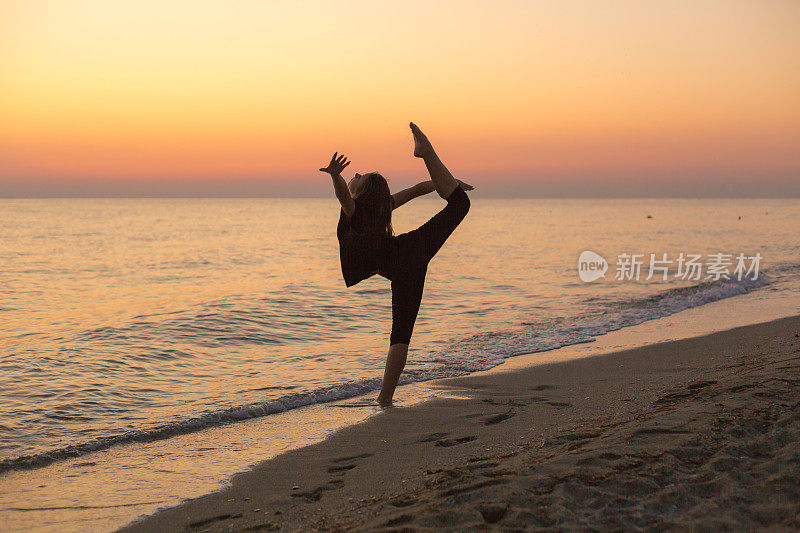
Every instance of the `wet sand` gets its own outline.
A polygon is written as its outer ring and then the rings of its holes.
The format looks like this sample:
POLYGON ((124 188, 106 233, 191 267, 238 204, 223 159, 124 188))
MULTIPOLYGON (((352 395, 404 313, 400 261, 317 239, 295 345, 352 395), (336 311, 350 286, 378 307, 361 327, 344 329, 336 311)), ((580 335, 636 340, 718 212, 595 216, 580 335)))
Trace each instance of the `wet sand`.
POLYGON ((390 409, 362 423, 337 432, 321 443, 287 453, 234 477, 229 488, 166 510, 126 527, 125 531, 412 530, 498 529, 503 530, 571 529, 795 529, 800 527, 800 317, 792 317, 703 336, 588 358, 538 366, 507 373, 488 373, 440 382, 460 398, 439 398, 414 407, 390 409))

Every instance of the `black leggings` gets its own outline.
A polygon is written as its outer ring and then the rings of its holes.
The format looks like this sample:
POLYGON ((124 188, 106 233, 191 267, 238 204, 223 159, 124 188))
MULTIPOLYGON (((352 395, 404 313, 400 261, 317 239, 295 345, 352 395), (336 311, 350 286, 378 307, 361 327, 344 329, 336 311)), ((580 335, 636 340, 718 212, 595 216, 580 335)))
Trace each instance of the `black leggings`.
POLYGON ((381 274, 391 280, 392 298, 392 328, 390 338, 390 345, 399 343, 409 344, 421 302, 428 264, 469 211, 471 201, 459 184, 446 200, 447 205, 422 226, 410 232, 400 235, 393 239, 388 260, 381 274))

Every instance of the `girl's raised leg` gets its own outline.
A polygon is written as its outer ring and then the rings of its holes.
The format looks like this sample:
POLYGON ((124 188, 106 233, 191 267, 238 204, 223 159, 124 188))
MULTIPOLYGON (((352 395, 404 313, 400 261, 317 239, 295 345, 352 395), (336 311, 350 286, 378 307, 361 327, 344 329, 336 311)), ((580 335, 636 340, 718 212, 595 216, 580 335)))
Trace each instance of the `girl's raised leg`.
POLYGON ((423 159, 427 168, 432 181, 440 197, 446 200, 459 184, 439 158, 428 139, 414 123, 409 123, 413 134, 415 143, 414 152, 414 156, 423 159))

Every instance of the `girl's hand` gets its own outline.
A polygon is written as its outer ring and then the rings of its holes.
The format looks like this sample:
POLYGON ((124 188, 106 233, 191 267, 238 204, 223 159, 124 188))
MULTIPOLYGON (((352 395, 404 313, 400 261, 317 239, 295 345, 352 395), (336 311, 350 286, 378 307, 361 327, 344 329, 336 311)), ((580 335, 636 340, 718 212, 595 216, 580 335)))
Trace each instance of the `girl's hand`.
POLYGON ((320 168, 319 171, 323 172, 328 173, 333 176, 340 175, 344 168, 350 164, 350 161, 347 160, 346 156, 342 155, 337 157, 338 153, 339 152, 335 152, 328 166, 324 168, 320 168))
POLYGON ((460 180, 456 180, 463 190, 467 191, 474 190, 474 187, 460 180))

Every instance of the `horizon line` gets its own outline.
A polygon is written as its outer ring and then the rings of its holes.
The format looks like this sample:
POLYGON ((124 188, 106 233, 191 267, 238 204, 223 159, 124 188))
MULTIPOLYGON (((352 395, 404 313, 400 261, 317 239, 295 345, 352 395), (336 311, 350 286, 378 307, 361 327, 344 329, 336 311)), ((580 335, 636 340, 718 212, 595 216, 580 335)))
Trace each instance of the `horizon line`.
MULTIPOLYGON (((188 195, 184 196, 172 195, 154 195, 150 196, 134 195, 63 195, 41 196, 0 196, 0 200, 34 200, 67 199, 171 199, 269 199, 336 199, 331 195, 261 195, 239 196, 211 195, 188 195)), ((761 196, 736 195, 720 196, 677 195, 671 196, 648 196, 638 195, 622 196, 618 195, 600 196, 572 196, 544 195, 540 196, 534 195, 484 195, 478 194, 476 198, 491 199, 551 199, 555 200, 564 199, 586 200, 595 199, 638 199, 642 200, 675 199, 691 199, 704 200, 727 199, 749 199, 754 200, 761 199, 796 200, 800 199, 800 195, 783 195, 761 196)), ((470 196, 474 196, 471 191, 470 196)))

